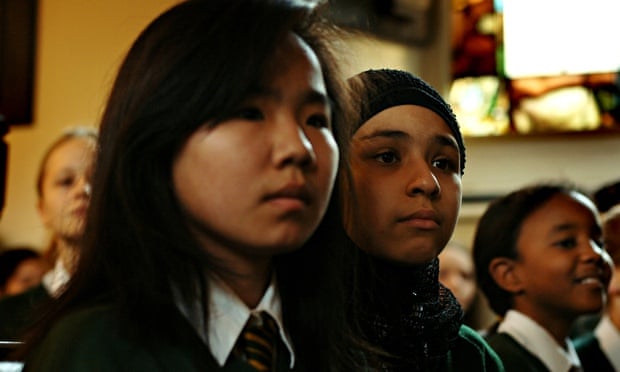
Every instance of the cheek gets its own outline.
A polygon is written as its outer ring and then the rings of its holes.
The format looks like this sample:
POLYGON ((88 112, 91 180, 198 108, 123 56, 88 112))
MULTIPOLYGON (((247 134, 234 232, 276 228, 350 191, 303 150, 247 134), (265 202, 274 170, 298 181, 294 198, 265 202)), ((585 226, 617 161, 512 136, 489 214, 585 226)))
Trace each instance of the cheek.
POLYGON ((326 186, 331 189, 334 183, 338 169, 339 155, 338 147, 330 131, 324 130, 318 134, 311 140, 317 161, 317 166, 326 186))
POLYGON ((65 204, 64 195, 60 193, 55 193, 49 192, 45 194, 43 201, 39 205, 39 212, 41 217, 44 224, 48 225, 57 218, 61 215, 62 209, 65 204))

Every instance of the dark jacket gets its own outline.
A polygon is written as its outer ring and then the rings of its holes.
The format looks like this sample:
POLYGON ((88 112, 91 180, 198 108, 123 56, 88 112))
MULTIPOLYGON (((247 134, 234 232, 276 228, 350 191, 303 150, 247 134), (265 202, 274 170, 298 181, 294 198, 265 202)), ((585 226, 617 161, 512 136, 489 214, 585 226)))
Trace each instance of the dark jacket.
POLYGON ((509 335, 505 333, 496 333, 491 335, 486 339, 488 343, 495 351, 502 361, 506 372, 550 372, 549 370, 542 361, 532 354, 513 338, 509 335))
POLYGON ((0 341, 19 341, 23 332, 36 321, 36 317, 40 309, 47 303, 52 300, 44 286, 40 285, 17 295, 7 297, 0 299, 0 341))
MULTIPOLYGON (((119 320, 113 307, 102 305, 88 308, 77 311, 60 320, 51 330, 37 349, 27 357, 24 371, 67 372, 89 371, 108 372, 124 371, 139 372, 171 371, 178 372, 209 371, 253 372, 256 371, 240 359, 231 358, 224 367, 219 367, 210 352, 206 344, 202 341, 186 319, 173 306, 157 311, 163 322, 173 325, 176 331, 170 338, 152 337, 145 339, 138 339, 125 332, 127 325, 119 320)), ((288 371, 288 353, 280 352, 277 361, 277 371, 288 371)))
POLYGON ((573 341, 576 350, 582 364, 582 366, 585 372, 593 371, 594 372, 614 372, 615 370, 601 348, 597 338, 595 337, 594 333, 589 333, 578 338, 573 341))
POLYGON ((459 332, 459 336, 454 347, 450 352, 449 357, 442 371, 479 371, 496 372, 505 370, 499 357, 489 346, 477 332, 465 325, 462 325, 459 332))

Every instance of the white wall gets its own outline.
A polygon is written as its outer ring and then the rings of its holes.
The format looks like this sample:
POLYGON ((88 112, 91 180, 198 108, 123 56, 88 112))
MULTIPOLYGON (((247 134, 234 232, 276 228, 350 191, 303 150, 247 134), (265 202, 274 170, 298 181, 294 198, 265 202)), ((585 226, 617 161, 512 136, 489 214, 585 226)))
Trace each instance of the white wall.
POLYGON ((177 2, 177 0, 114 0, 96 1, 74 0, 39 0, 35 79, 34 120, 32 124, 12 127, 5 139, 9 146, 9 154, 5 205, 0 222, 0 242, 7 245, 26 244, 39 249, 47 245, 47 234, 36 213, 35 179, 39 161, 48 145, 66 128, 80 125, 95 126, 116 69, 125 52, 143 27, 160 12, 177 2))

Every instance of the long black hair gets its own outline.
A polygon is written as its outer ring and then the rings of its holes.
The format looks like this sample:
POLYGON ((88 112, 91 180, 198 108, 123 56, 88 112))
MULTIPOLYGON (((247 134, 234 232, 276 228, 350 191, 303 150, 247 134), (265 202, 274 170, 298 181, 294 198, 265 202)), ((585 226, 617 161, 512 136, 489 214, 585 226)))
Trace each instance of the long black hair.
MULTIPOLYGON (((192 303, 198 292, 206 305, 206 272, 218 269, 218 265, 199 245, 190 231, 171 185, 172 162, 189 136, 206 123, 216 122, 232 113, 248 95, 250 88, 259 84, 273 68, 271 58, 290 32, 294 32, 312 48, 320 62, 328 94, 337 116, 342 112, 340 105, 346 102, 333 40, 337 30, 322 20, 308 1, 278 0, 189 0, 176 5, 153 21, 136 39, 120 68, 102 118, 93 190, 79 267, 57 306, 33 336, 33 341, 45 333, 56 319, 77 307, 100 302, 113 302, 122 312, 122 318, 142 338, 175 332, 157 317, 157 307, 174 303, 173 283, 183 302, 192 303)), ((338 211, 332 207, 312 238, 298 251, 276 258, 276 269, 283 305, 284 322, 293 340, 298 365, 309 370, 325 371, 356 369, 344 314, 344 299, 337 269, 341 269, 338 247, 331 243, 330 232, 339 217, 329 215, 338 211)), ((339 118, 335 116, 334 127, 337 135, 339 118)))

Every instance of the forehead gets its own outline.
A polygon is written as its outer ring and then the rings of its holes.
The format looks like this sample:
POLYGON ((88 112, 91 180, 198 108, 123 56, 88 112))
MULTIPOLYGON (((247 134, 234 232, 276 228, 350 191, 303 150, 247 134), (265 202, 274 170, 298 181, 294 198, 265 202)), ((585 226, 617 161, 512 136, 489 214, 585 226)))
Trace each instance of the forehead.
POLYGON ((285 38, 281 46, 277 48, 273 56, 273 62, 267 64, 263 79, 263 85, 268 85, 269 82, 277 82, 281 80, 287 80, 291 78, 285 76, 288 74, 298 74, 300 79, 306 79, 310 80, 315 84, 324 84, 321 64, 319 58, 313 49, 300 37, 293 33, 289 33, 285 38))
MULTIPOLYGON (((585 196, 575 192, 568 193, 570 194, 562 193, 556 194, 544 203, 525 219, 522 225, 522 229, 533 233, 548 234, 555 232, 570 230, 587 229, 587 232, 596 225, 600 230, 600 224, 596 210, 592 202, 588 200, 585 196)), ((523 230, 521 235, 525 235, 528 233, 523 230)))
POLYGON ((47 159, 45 168, 49 170, 77 164, 87 164, 91 162, 93 158, 95 149, 95 139, 88 137, 71 137, 60 143, 52 150, 47 159))
POLYGON ((373 116, 362 125, 353 136, 357 138, 363 138, 378 129, 393 129, 414 135, 419 138, 424 137, 431 137, 439 134, 454 137, 449 127, 440 116, 430 109, 416 105, 398 105, 386 109, 373 116))

